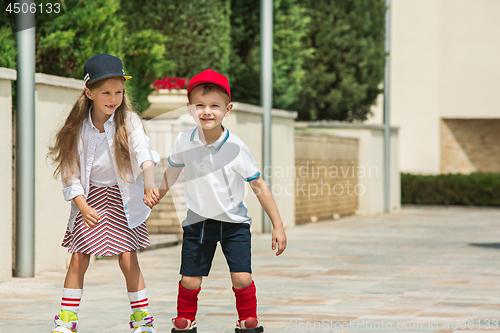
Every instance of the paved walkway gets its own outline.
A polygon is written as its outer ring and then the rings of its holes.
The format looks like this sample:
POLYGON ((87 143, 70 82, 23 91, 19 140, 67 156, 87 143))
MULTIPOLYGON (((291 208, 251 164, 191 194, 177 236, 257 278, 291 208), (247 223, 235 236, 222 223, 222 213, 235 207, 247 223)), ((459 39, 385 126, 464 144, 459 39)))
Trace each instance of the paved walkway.
MULTIPOLYGON (((253 256, 254 278, 257 284, 260 319, 268 332, 500 332, 500 209, 406 207, 400 213, 373 217, 349 217, 333 222, 323 222, 301 226, 287 231, 289 242, 288 249, 278 258, 270 251, 270 235, 256 235, 253 239, 253 256), (463 330, 453 329, 451 325, 462 326, 463 330)), ((66 272, 46 272, 33 279, 16 279, 0 285, 0 332, 50 332, 53 327, 51 319, 59 307, 61 286, 66 272)), ((80 310, 80 333, 99 332, 130 332, 127 323, 129 312, 123 279, 115 259, 95 261, 87 273, 85 291, 80 310)), ((151 309, 156 319, 157 332, 170 332, 170 319, 174 316, 178 276, 180 249, 179 245, 140 253, 140 260, 147 282, 151 309)), ((204 280, 199 305, 198 327, 200 333, 234 332, 235 310, 229 276, 222 253, 218 249, 210 277, 204 280)))

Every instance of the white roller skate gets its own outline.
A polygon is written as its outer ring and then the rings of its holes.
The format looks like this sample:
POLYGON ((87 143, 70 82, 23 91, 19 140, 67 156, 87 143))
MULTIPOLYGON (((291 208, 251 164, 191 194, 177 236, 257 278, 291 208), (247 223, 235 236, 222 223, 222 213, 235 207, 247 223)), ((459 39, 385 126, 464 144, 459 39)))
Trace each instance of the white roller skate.
POLYGON ((130 316, 131 321, 130 322, 130 327, 133 331, 133 333, 145 332, 152 333, 156 333, 156 332, 153 326, 154 319, 153 318, 148 312, 138 310, 138 311, 133 312, 135 313, 130 316))
POLYGON ((52 333, 76 333, 78 326, 78 316, 74 312, 67 310, 62 310, 54 317, 54 323, 57 325, 55 329, 53 329, 52 333))

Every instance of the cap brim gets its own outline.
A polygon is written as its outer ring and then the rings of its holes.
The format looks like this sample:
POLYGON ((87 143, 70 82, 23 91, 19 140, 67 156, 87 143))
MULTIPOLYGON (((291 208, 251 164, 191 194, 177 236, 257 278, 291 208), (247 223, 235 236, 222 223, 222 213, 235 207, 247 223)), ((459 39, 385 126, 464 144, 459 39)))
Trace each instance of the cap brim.
POLYGON ((131 75, 117 74, 108 74, 104 75, 100 76, 102 77, 98 77, 86 83, 86 85, 87 85, 94 82, 105 79, 115 77, 122 77, 126 80, 131 79, 132 77, 131 75))

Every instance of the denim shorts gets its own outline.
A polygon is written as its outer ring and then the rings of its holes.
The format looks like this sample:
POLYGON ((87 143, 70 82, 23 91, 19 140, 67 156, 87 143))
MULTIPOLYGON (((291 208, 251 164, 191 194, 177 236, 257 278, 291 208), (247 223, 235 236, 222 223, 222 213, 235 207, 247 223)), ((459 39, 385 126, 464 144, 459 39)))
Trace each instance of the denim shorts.
POLYGON ((181 275, 194 277, 201 276, 208 276, 211 268, 212 262, 218 242, 220 243, 228 265, 231 272, 245 272, 252 273, 251 268, 251 241, 250 224, 246 223, 234 223, 226 222, 210 219, 205 220, 184 226, 183 231, 182 259, 180 273, 181 275))

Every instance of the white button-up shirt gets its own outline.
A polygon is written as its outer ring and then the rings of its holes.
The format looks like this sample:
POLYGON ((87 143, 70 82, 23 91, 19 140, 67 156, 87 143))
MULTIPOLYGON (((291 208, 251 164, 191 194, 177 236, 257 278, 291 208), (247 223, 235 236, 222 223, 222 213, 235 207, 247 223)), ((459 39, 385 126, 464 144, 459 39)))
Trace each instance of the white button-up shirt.
MULTIPOLYGON (((143 162, 148 161, 153 161, 156 166, 159 162, 160 158, 158 153, 150 149, 149 140, 144 131, 142 122, 136 113, 127 111, 126 120, 130 156, 132 168, 132 174, 127 174, 125 182, 120 176, 114 155, 114 140, 115 132, 114 113, 104 124, 106 138, 112 159, 114 171, 121 194, 124 209, 129 228, 134 228, 145 222, 152 210, 143 203, 144 187, 142 177, 140 177, 143 162)), ((63 176, 63 191, 65 200, 69 201, 81 194, 86 200, 89 192, 90 184, 90 174, 98 141, 99 130, 93 124, 91 118, 91 110, 89 110, 89 117, 85 119, 80 129, 80 139, 78 143, 78 149, 80 169, 76 168, 71 179, 66 183, 63 176)), ((75 203, 72 200, 69 222, 70 231, 72 231, 74 223, 79 211, 75 203)))
MULTIPOLYGON (((168 160, 169 164, 174 167, 185 167, 185 195, 187 208, 203 217, 227 222, 244 223, 251 223, 251 218, 247 216, 247 208, 244 201, 245 191, 245 181, 251 181, 259 177, 260 173, 248 148, 244 142, 225 128, 223 133, 219 139, 212 144, 204 145, 199 136, 199 128, 181 132, 177 137, 168 160)), ((186 225, 197 221, 184 221, 183 225, 186 225)))

